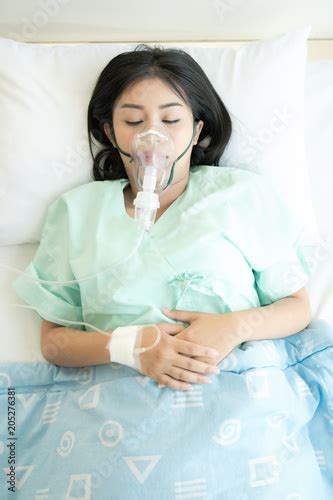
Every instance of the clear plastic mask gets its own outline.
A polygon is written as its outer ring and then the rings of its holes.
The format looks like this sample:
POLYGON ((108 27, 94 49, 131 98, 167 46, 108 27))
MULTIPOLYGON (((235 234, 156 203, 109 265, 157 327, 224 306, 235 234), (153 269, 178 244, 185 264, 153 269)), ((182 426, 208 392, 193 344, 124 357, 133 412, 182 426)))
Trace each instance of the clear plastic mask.
POLYGON ((173 140, 167 128, 159 124, 153 126, 151 129, 137 133, 133 138, 131 150, 131 155, 134 162, 133 166, 136 170, 135 180, 139 189, 146 189, 153 190, 157 193, 159 193, 167 188, 172 166, 175 159, 175 150, 173 140), (144 179, 147 174, 152 178, 150 184, 144 184, 144 179))

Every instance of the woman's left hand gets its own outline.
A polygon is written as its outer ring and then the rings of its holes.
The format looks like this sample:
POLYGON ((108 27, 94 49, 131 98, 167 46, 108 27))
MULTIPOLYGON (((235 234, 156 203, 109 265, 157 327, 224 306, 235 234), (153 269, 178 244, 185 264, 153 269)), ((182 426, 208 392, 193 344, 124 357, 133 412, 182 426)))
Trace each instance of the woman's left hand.
POLYGON ((163 308, 162 312, 168 317, 181 322, 189 323, 189 326, 184 328, 180 333, 174 334, 170 334, 182 338, 180 339, 191 341, 209 347, 216 349, 221 354, 214 358, 203 356, 194 356, 193 358, 197 360, 216 365, 222 361, 234 348, 242 342, 236 332, 236 328, 235 321, 233 317, 233 313, 215 314, 203 312, 199 312, 180 310, 175 310, 171 311, 163 308))

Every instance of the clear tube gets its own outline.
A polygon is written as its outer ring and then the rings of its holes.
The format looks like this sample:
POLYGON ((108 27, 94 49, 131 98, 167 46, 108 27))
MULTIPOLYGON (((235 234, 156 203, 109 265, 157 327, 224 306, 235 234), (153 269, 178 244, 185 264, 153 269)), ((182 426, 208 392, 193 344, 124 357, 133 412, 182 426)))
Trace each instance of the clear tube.
POLYGON ((110 267, 105 270, 95 274, 78 280, 60 281, 43 280, 38 278, 33 277, 19 269, 9 266, 0 263, 0 267, 5 268, 16 271, 21 274, 35 281, 42 283, 55 285, 60 284, 58 285, 77 283, 85 281, 102 275, 108 272, 121 264, 131 258, 133 254, 137 251, 141 243, 146 232, 143 228, 140 227, 139 237, 136 244, 133 249, 127 257, 123 259, 121 259, 110 267))
MULTIPOLYGON (((107 269, 99 273, 78 280, 62 281, 58 281, 42 280, 31 276, 18 269, 0 263, 0 267, 11 269, 29 278, 42 283, 57 284, 62 284, 75 283, 88 280, 106 273, 123 263, 133 256, 133 255, 138 249, 146 233, 145 229, 137 228, 140 230, 137 242, 133 249, 128 256, 120 260, 107 269)), ((160 340, 161 332, 157 325, 151 324, 153 325, 142 325, 145 326, 150 326, 155 328, 157 332, 157 337, 151 346, 139 348, 139 347, 143 330, 141 332, 133 352, 138 357, 140 353, 145 352, 155 347, 160 340)), ((53 316, 54 320, 65 322, 71 324, 85 325, 98 332, 106 336, 111 337, 110 333, 100 329, 90 323, 70 320, 58 317, 47 312, 47 316, 53 316)), ((10 307, 17 307, 28 308, 43 312, 43 309, 34 306, 22 304, 1 304, 10 307)))
MULTIPOLYGON (((140 363, 139 354, 147 351, 155 347, 159 343, 161 336, 161 331, 159 327, 155 324, 149 325, 142 325, 142 327, 146 327, 144 326, 156 328, 155 329, 157 333, 157 337, 154 341, 152 345, 147 347, 139 347, 144 330, 143 328, 140 331, 136 341, 136 345, 133 352, 136 356, 138 366, 140 366, 139 363, 140 363)), ((91 324, 84 322, 79 322, 65 319, 54 316, 55 319, 73 324, 86 325, 95 330, 108 337, 112 338, 112 333, 107 332, 98 328, 91 324)), ((41 309, 33 306, 18 304, 4 304, 9 307, 11 306, 35 309, 37 311, 44 311, 41 309)), ((51 316, 53 314, 46 313, 51 316)), ((141 372, 141 366, 140 369, 141 372)))
MULTIPOLYGON (((144 236, 146 235, 146 231, 138 226, 139 236, 135 245, 132 250, 127 257, 121 259, 110 267, 105 270, 95 274, 78 280, 60 281, 43 280, 29 275, 20 270, 10 266, 5 265, 0 263, 0 267, 9 269, 17 272, 35 281, 42 283, 55 285, 59 284, 60 285, 66 284, 83 282, 96 277, 104 274, 113 270, 121 264, 129 260, 138 249, 143 240, 144 236)), ((86 325, 95 330, 103 334, 110 336, 110 334, 88 323, 70 320, 63 318, 58 317, 47 312, 47 316, 53 316, 55 320, 56 320, 72 324, 86 325)), ((19 307, 35 309, 37 312, 39 311, 43 312, 44 309, 24 304, 14 304, 10 303, 8 304, 1 304, 10 307, 19 307)))
MULTIPOLYGON (((3 268, 15 271, 37 282, 46 284, 57 285, 63 285, 83 282, 99 276, 103 275, 129 260, 138 249, 146 233, 152 226, 154 222, 158 205, 158 195, 154 191, 159 192, 165 188, 169 179, 171 164, 170 159, 174 153, 174 145, 171 137, 166 128, 157 125, 152 129, 138 133, 134 137, 132 147, 132 153, 137 162, 137 177, 136 181, 139 187, 148 189, 148 192, 140 190, 134 203, 135 207, 135 226, 139 233, 137 243, 127 257, 120 260, 107 269, 93 275, 76 280, 60 281, 43 280, 32 276, 19 269, 0 263, 0 268, 3 268), (136 205, 137 199, 143 200, 139 207, 136 205), (154 181, 154 186, 150 185, 152 177, 154 181), (140 175, 143 175, 143 181, 140 180, 140 175), (157 177, 159 181, 156 187, 157 177)), ((86 325, 101 333, 109 335, 109 334, 88 323, 69 320, 54 316, 54 319, 60 321, 72 324, 86 325)), ((44 311, 40 308, 19 304, 5 304, 11 307, 22 307, 35 309, 37 311, 44 311)), ((46 313, 50 316, 53 314, 46 313)))

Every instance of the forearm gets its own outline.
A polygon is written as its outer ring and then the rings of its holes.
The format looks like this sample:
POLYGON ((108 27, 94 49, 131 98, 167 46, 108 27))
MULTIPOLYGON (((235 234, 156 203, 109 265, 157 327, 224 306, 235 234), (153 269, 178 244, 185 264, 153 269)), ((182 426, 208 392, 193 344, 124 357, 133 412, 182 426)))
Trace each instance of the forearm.
POLYGON ((311 321, 311 310, 308 302, 296 297, 286 297, 268 305, 227 314, 233 314, 233 320, 235 334, 240 343, 247 341, 266 339, 283 338, 294 334, 304 329, 311 321))
POLYGON ((46 360, 55 365, 67 367, 80 367, 104 364, 110 363, 110 354, 106 347, 110 337, 98 332, 88 332, 67 327, 56 327, 51 329, 47 332, 47 336, 42 347, 42 353, 46 360))

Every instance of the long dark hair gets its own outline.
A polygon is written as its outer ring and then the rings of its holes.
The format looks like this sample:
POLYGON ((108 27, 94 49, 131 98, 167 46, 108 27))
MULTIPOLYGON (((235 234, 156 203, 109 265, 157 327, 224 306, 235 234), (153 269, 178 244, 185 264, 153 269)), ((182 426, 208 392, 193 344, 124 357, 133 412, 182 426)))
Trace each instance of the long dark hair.
POLYGON ((128 86, 136 82, 149 78, 158 78, 170 87, 192 110, 194 120, 203 120, 204 124, 199 139, 199 143, 193 146, 190 162, 190 167, 198 165, 219 165, 219 161, 231 136, 232 130, 232 124, 230 116, 223 102, 200 65, 184 50, 148 46, 140 43, 133 51, 121 53, 113 58, 101 72, 94 89, 88 107, 88 134, 90 151, 93 159, 93 176, 95 180, 114 180, 128 177, 119 152, 113 146, 103 129, 104 123, 108 123, 113 134, 112 115, 113 108, 117 99, 128 86), (98 152, 95 157, 92 150, 92 137, 105 147, 98 152))

